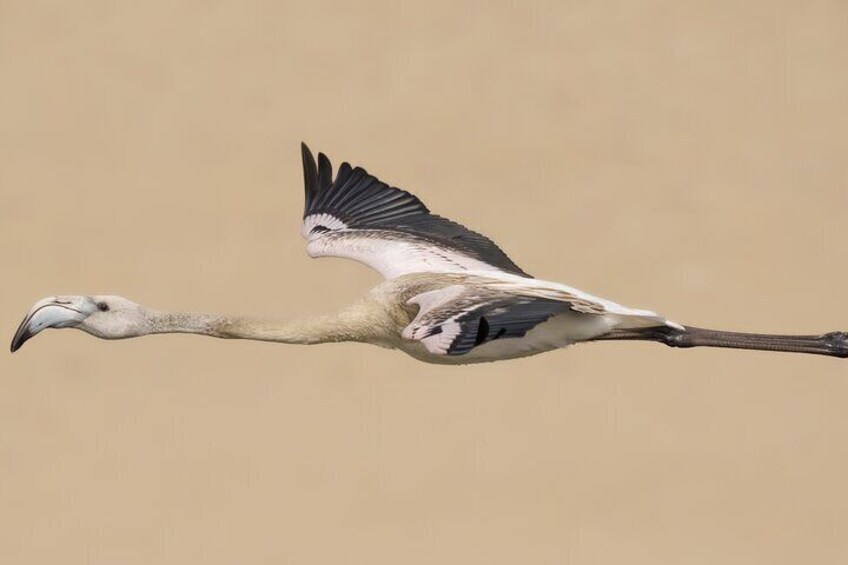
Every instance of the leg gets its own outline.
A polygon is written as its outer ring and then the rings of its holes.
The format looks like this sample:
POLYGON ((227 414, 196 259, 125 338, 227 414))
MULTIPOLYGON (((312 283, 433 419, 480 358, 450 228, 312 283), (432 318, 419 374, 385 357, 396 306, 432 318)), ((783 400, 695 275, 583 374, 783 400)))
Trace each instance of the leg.
POLYGON ((780 335, 743 333, 712 330, 688 326, 682 330, 665 326, 660 327, 629 330, 614 330, 595 340, 639 340, 659 342, 671 347, 687 348, 700 346, 726 348, 804 353, 848 358, 848 332, 832 332, 817 336, 803 335, 780 335))

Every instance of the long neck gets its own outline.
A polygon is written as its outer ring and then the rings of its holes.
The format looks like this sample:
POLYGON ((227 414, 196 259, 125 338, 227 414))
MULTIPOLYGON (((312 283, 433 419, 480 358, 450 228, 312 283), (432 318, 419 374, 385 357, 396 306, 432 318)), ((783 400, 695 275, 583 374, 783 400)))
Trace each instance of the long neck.
POLYGON ((370 303, 357 303, 335 314, 285 321, 264 320, 246 317, 233 317, 215 314, 150 312, 148 333, 190 333, 228 339, 242 339, 297 344, 312 344, 348 341, 381 342, 389 332, 384 315, 370 303))

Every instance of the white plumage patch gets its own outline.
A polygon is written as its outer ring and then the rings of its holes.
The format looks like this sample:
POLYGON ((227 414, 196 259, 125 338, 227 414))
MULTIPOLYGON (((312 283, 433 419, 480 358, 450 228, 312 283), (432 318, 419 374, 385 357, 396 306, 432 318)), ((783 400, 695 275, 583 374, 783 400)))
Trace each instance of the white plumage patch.
POLYGON ((450 347, 461 331, 461 327, 459 323, 452 321, 448 321, 441 325, 441 333, 429 336, 419 340, 429 352, 440 355, 446 355, 450 347))
POLYGON ((570 286, 555 282, 516 276, 509 273, 498 272, 494 273, 478 273, 482 276, 497 280, 500 284, 495 284, 491 287, 508 292, 516 292, 528 295, 556 299, 562 299, 563 293, 597 305, 608 313, 626 316, 640 317, 654 321, 660 321, 659 325, 666 323, 674 327, 679 327, 676 323, 668 321, 657 313, 652 311, 627 307, 607 299, 601 298, 570 286))
MULTIPOLYGON (((324 232, 308 235, 313 227, 307 233, 307 251, 311 257, 319 257, 328 256, 353 259, 366 265, 377 271, 387 280, 407 274, 425 272, 468 272, 473 271, 500 272, 499 268, 446 248, 437 246, 425 241, 391 231, 344 229, 333 232, 324 232)), ((327 225, 315 222, 315 225, 327 225)))
POLYGON ((402 332, 402 338, 420 341, 430 353, 442 355, 447 354, 449 348, 461 331, 461 325, 454 320, 461 312, 446 320, 440 321, 438 325, 439 333, 431 334, 437 326, 430 324, 421 324, 422 319, 426 314, 434 309, 458 298, 463 292, 463 288, 459 286, 452 286, 446 288, 422 293, 410 299, 407 303, 419 305, 419 311, 416 317, 402 332))
POLYGON ((337 230, 346 229, 347 225, 339 219, 329 214, 322 213, 305 216, 302 227, 302 235, 306 240, 310 239, 310 235, 317 226, 323 226, 329 230, 337 230))

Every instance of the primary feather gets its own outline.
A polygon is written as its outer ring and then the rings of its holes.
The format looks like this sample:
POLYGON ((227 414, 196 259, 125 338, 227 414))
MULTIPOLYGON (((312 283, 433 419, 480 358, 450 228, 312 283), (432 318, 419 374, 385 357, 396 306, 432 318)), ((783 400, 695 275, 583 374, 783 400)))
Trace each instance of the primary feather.
POLYGON ((378 271, 387 279, 415 272, 435 272, 498 271, 529 277, 490 239, 455 222, 434 214, 414 195, 384 183, 360 167, 353 168, 346 162, 341 165, 334 180, 330 162, 324 154, 319 153, 317 162, 304 143, 302 150, 305 185, 305 204, 302 234, 307 241, 307 249, 312 257, 331 256, 350 258, 361 262, 378 271))

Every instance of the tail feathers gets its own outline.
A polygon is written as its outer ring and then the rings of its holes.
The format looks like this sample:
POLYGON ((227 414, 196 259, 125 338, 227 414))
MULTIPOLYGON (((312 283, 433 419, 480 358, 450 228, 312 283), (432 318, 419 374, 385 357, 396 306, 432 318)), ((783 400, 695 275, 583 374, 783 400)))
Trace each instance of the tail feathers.
POLYGON ((678 330, 685 330, 684 326, 676 322, 667 319, 659 314, 645 310, 633 310, 625 314, 614 314, 614 327, 618 330, 643 329, 668 327, 678 330))

